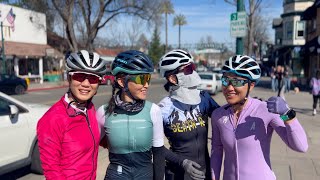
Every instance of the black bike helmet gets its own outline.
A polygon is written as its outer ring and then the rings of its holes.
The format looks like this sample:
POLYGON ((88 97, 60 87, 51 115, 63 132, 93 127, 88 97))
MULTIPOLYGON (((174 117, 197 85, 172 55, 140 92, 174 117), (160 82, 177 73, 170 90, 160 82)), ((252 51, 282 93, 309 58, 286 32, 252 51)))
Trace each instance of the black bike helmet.
POLYGON ((85 50, 82 50, 75 53, 70 53, 69 55, 65 55, 67 56, 66 61, 66 69, 68 72, 71 71, 80 71, 87 72, 99 75, 101 76, 105 74, 107 70, 106 67, 106 61, 100 58, 100 57, 97 53, 91 52, 89 52, 85 50))
POLYGON ((136 74, 153 73, 154 69, 154 68, 153 64, 151 60, 148 56, 141 52, 136 50, 129 50, 118 54, 112 64, 112 73, 113 75, 117 75, 119 73, 132 74, 136 74))

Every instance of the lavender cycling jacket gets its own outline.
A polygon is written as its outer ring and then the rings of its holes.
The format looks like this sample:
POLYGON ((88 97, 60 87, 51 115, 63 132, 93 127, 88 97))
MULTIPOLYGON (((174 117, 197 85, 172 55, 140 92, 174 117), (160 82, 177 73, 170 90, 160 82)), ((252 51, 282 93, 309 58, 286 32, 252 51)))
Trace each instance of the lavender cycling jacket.
POLYGON ((280 118, 279 115, 268 112, 266 102, 255 99, 249 97, 248 101, 241 113, 237 124, 234 124, 234 114, 232 109, 228 104, 217 109, 213 112, 211 117, 212 121, 212 140, 211 165, 212 177, 215 177, 215 180, 219 180, 222 162, 223 150, 225 153, 223 180, 275 180, 276 178, 272 170, 270 160, 270 147, 272 134, 274 129, 284 142, 292 149, 299 152, 306 152, 308 148, 307 139, 305 132, 297 119, 286 125, 280 118))

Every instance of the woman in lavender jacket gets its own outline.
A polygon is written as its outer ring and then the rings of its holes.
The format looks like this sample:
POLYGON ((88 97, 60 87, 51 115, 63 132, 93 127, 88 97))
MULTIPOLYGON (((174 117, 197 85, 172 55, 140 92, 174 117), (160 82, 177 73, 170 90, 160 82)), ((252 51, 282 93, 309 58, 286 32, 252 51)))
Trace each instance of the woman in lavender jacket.
POLYGON ((250 97, 249 94, 252 90, 259 79, 261 74, 260 68, 254 59, 247 56, 236 55, 230 58, 225 64, 222 69, 223 73, 222 81, 223 87, 223 93, 226 99, 227 104, 215 110, 212 114, 212 146, 211 163, 212 179, 219 180, 222 163, 223 151, 225 152, 223 180, 275 180, 276 178, 272 170, 270 160, 270 147, 272 134, 274 130, 291 149, 300 152, 306 152, 308 148, 306 135, 301 125, 295 116, 295 111, 289 107, 283 98, 279 97, 271 97, 265 102, 250 97))

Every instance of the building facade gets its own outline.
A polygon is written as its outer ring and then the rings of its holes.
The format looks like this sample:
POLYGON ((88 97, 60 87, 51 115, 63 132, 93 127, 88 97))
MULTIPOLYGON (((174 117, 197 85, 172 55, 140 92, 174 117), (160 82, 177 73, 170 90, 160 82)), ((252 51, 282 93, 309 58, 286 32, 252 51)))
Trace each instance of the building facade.
POLYGON ((273 28, 275 31, 275 40, 274 53, 273 57, 274 65, 280 65, 289 66, 292 70, 295 77, 303 78, 305 73, 304 70, 304 60, 300 52, 305 43, 305 21, 301 19, 301 16, 304 11, 314 3, 314 0, 283 0, 283 13, 281 14, 281 18, 277 18, 273 20, 273 28))
POLYGON ((306 21, 306 37, 305 35, 306 41, 305 45, 303 48, 303 55, 305 62, 306 77, 310 78, 315 75, 316 70, 320 70, 320 0, 316 0, 314 4, 303 12, 302 17, 302 19, 306 21))
POLYGON ((2 60, 0 64, 2 70, 4 66, 4 73, 13 73, 21 77, 29 78, 30 80, 42 83, 44 79, 44 74, 52 62, 56 62, 58 58, 58 65, 62 62, 61 53, 57 53, 51 46, 47 45, 47 39, 46 16, 45 14, 36 12, 5 4, 0 4, 0 11, 1 15, 0 20, 2 22, 1 35, 1 40, 0 47, 4 49, 5 61, 2 60), (47 59, 54 59, 51 61, 47 59), (1 47, 3 43, 4 47, 1 47))

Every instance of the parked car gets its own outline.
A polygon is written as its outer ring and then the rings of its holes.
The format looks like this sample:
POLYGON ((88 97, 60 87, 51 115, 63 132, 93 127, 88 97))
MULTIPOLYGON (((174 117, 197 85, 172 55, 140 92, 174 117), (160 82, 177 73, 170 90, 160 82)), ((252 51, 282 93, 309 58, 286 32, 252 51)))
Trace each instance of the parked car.
POLYGON ((8 94, 23 94, 27 91, 29 84, 29 79, 21 78, 15 75, 11 74, 0 74, 0 91, 5 93, 8 94))
POLYGON ((36 127, 38 121, 42 116, 49 108, 49 106, 42 105, 38 104, 26 104, 19 101, 1 92, 0 93, 0 142, 1 146, 0 151, 0 176, 11 171, 30 165, 32 172, 42 174, 42 170, 40 160, 37 140, 36 135, 36 127))
POLYGON ((100 84, 103 85, 112 85, 114 82, 115 77, 113 76, 111 72, 107 72, 106 75, 104 75, 102 80, 100 84))
POLYGON ((223 74, 222 73, 221 71, 223 70, 220 68, 212 68, 210 71, 214 73, 219 74, 217 75, 221 78, 223 74))
POLYGON ((219 74, 211 72, 200 72, 198 73, 201 79, 201 83, 198 87, 198 89, 207 91, 211 94, 217 94, 222 88, 222 84, 221 79, 219 75, 219 74))

